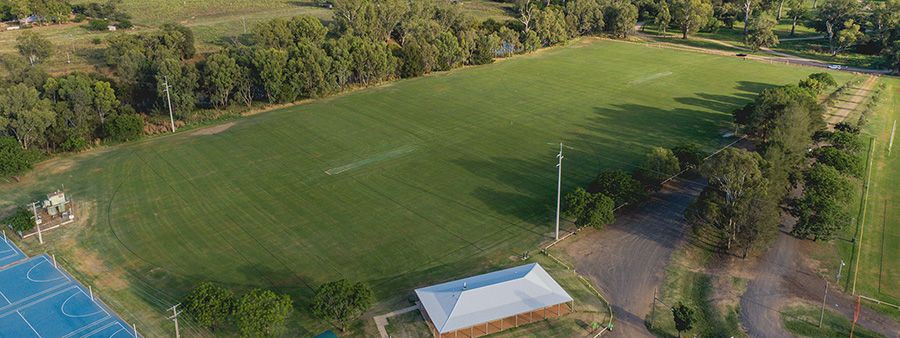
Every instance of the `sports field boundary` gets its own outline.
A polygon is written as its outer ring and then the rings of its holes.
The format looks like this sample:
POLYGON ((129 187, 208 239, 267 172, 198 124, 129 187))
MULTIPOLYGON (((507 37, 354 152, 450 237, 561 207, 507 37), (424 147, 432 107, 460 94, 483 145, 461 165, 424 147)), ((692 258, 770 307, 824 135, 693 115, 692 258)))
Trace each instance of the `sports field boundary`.
POLYGON ((858 270, 861 252, 862 243, 865 227, 865 216, 867 207, 870 179, 871 181, 871 169, 873 164, 875 144, 875 137, 872 137, 870 141, 870 148, 868 154, 869 159, 868 163, 862 203, 862 208, 860 209, 859 220, 857 223, 858 229, 858 236, 855 240, 857 248, 856 257, 856 262, 854 266, 854 277, 851 291, 851 295, 856 295, 855 290, 858 274, 858 270))

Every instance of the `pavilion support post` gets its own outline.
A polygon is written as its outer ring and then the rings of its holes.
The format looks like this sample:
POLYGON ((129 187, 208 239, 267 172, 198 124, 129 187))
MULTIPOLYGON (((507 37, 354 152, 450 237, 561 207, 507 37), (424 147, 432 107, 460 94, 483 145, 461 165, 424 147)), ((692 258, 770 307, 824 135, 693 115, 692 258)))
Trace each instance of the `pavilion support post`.
POLYGON ((503 323, 504 319, 501 319, 500 322, 500 329, 502 332, 503 328, 503 323))
POLYGON ((557 314, 555 315, 560 316, 561 314, 561 304, 558 304, 557 307, 557 314))
POLYGON ((543 314, 542 319, 546 319, 546 308, 547 310, 546 306, 544 309, 543 307, 543 314))
POLYGON ((518 315, 519 317, 518 313, 515 317, 514 324, 515 327, 518 327, 518 315))
POLYGON ((474 338, 474 326, 471 326, 470 329, 470 337, 473 337, 474 338))
POLYGON ((533 321, 533 315, 534 311, 530 311, 529 314, 529 323, 532 323, 533 321))

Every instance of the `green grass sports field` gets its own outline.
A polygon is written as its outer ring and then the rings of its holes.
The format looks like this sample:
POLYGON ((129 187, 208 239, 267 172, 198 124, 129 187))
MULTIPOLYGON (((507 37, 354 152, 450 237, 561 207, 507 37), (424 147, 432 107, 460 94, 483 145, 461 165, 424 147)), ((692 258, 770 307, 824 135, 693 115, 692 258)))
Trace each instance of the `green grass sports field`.
MULTIPOLYGON (((880 82, 886 85, 876 113, 870 118, 871 122, 864 130, 875 137, 875 143, 873 163, 870 173, 871 177, 862 238, 862 244, 856 288, 857 293, 891 302, 900 305, 900 248, 900 211, 897 207, 900 202, 900 177, 897 173, 900 166, 900 142, 895 138, 893 148, 888 152, 891 140, 891 133, 895 120, 900 125, 900 80, 884 78, 880 82)), ((900 311, 894 311, 893 316, 900 318, 900 311)))
MULTIPOLYGON (((583 38, 565 46, 484 66, 431 75, 241 119, 210 129, 184 132, 47 162, 18 184, 0 184, 0 208, 26 202, 63 184, 75 199, 87 205, 87 231, 76 240, 85 251, 96 252, 106 265, 120 267, 141 281, 177 295, 199 281, 210 280, 238 287, 266 287, 306 298, 320 283, 345 278, 370 284, 381 299, 409 292, 412 287, 482 271, 487 267, 511 264, 509 259, 551 237, 556 195, 556 143, 565 142, 563 192, 588 183, 600 168, 631 169, 652 146, 671 147, 683 141, 698 142, 711 151, 727 141, 719 137, 730 128, 731 111, 753 99, 762 88, 795 82, 817 70, 583 38)), ((834 73, 841 84, 851 75, 834 73)))

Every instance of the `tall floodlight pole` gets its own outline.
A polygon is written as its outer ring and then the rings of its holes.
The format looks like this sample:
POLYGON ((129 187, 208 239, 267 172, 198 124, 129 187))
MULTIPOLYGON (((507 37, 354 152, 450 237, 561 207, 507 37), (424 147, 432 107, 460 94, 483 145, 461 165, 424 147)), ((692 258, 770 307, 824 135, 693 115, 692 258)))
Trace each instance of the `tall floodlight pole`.
POLYGON ((558 180, 558 189, 557 204, 556 221, 555 240, 559 240, 559 225, 560 211, 561 189, 561 177, 562 163, 563 155, 562 151, 563 149, 563 145, 564 144, 560 143, 560 151, 558 155, 559 162, 557 165, 559 173, 558 180))
POLYGON ((166 75, 165 80, 165 91, 167 95, 167 99, 170 112, 170 116, 171 128, 173 133, 175 132, 174 119, 173 115, 173 111, 169 90, 170 86, 168 84, 168 80, 166 75))

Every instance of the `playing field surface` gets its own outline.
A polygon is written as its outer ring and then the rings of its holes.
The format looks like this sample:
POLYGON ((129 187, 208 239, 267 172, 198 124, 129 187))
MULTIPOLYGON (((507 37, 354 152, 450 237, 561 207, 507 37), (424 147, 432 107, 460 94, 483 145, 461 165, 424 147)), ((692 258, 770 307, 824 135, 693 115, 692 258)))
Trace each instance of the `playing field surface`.
MULTIPOLYGON (((446 268, 476 264, 489 254, 517 255, 550 236, 555 207, 558 142, 565 142, 563 192, 586 184, 600 168, 631 169, 652 146, 671 147, 683 141, 694 141, 711 150, 726 142, 719 137, 730 128, 730 113, 769 86, 794 83, 816 70, 588 39, 565 46, 485 66, 432 75, 242 119, 204 131, 181 133, 87 154, 45 166, 25 184, 0 186, 6 205, 23 202, 61 184, 79 201, 92 203, 89 238, 80 239, 109 261, 140 276, 157 267, 169 272, 163 286, 192 285, 198 280, 308 292, 322 283, 342 278, 370 283, 379 295, 394 295, 422 283, 465 273, 446 268)), ((841 83, 850 76, 835 73, 841 83)))
MULTIPOLYGON (((900 209, 896 208, 900 200, 900 176, 897 171, 900 166, 900 146, 897 135, 891 135, 896 123, 900 123, 900 80, 884 78, 879 81, 886 85, 882 95, 882 100, 865 131, 875 136, 875 149, 870 153, 873 157, 869 185, 869 193, 866 200, 865 218, 863 220, 864 230, 856 235, 861 237, 862 249, 860 253, 858 271, 846 275, 857 277, 849 282, 851 286, 855 280, 857 292, 869 297, 873 297, 896 304, 900 303, 900 246, 900 209)), ((900 124, 895 127, 900 129, 900 124)))

